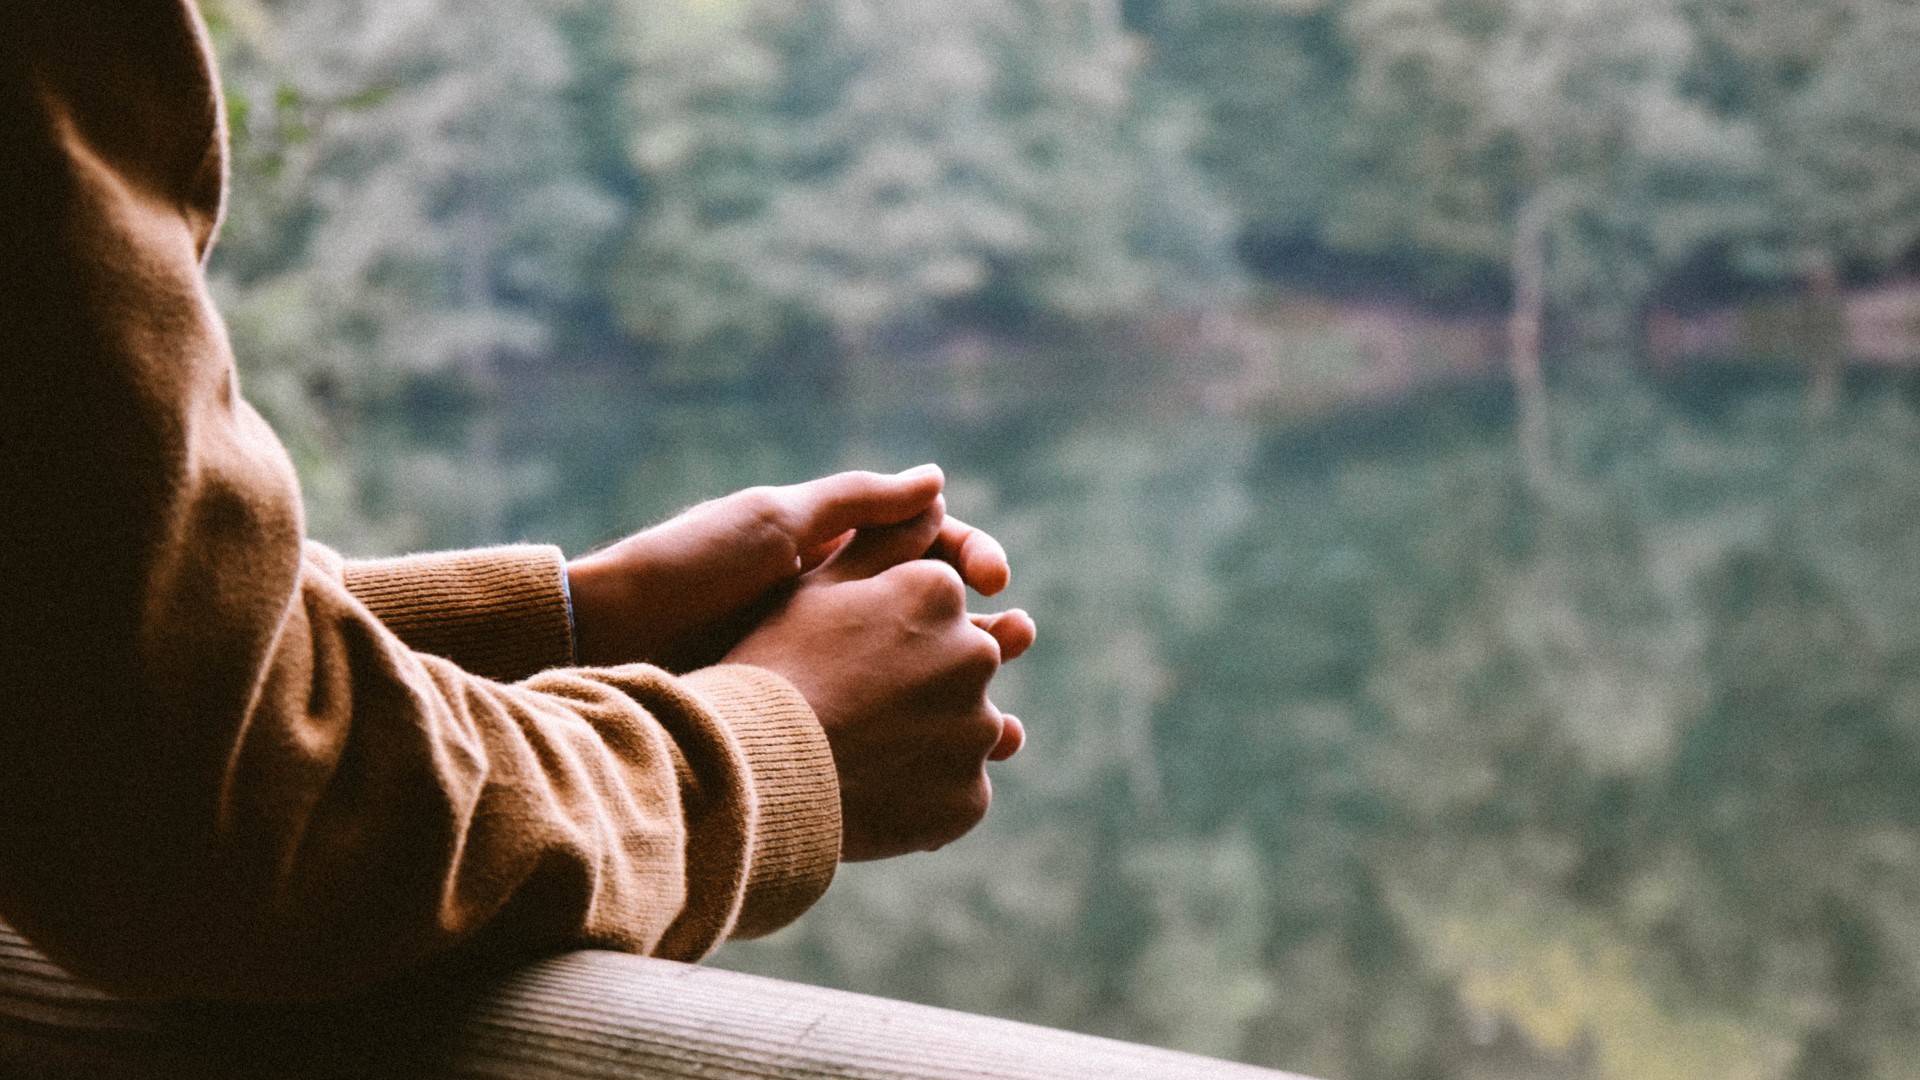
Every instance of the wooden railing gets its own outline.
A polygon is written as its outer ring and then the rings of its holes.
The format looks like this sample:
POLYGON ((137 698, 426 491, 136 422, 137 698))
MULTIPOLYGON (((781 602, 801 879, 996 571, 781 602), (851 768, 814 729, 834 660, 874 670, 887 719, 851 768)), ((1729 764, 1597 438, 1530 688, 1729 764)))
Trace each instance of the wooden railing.
POLYGON ((741 974, 607 952, 577 951, 487 979, 436 973, 405 987, 343 1004, 294 1010, 204 1006, 137 1006, 117 1001, 72 980, 5 925, 0 925, 0 1077, 40 1080, 196 1080, 200 1078, 457 1077, 551 1080, 618 1077, 669 1080, 961 1080, 1289 1080, 1288 1074, 1077 1034, 741 974))

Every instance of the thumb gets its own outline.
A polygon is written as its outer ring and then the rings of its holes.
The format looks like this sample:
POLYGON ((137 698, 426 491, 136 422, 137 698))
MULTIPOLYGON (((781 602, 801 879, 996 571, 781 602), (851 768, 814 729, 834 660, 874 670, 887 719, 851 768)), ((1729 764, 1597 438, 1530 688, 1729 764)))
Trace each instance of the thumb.
POLYGON ((938 536, 945 517, 944 497, 936 497, 932 505, 915 517, 901 524, 857 530, 852 539, 814 572, 826 581, 843 582, 871 578, 899 565, 925 556, 938 536))
POLYGON ((942 489, 945 474, 935 465, 926 465, 891 476, 867 472, 846 472, 778 490, 791 509, 792 535, 797 547, 806 552, 825 546, 854 529, 904 523, 927 508, 942 489))

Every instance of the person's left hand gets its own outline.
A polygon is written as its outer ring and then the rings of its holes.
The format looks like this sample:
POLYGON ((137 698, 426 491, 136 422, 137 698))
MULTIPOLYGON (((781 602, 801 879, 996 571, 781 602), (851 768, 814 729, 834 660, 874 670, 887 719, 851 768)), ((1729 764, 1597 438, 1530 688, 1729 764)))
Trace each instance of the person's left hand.
MULTIPOLYGON (((668 521, 568 564, 578 662, 595 667, 645 661, 681 673, 717 661, 749 631, 780 597, 779 590, 833 555, 858 530, 900 524, 943 504, 944 474, 931 464, 894 475, 849 471, 793 486, 752 488, 696 506, 668 521)), ((1003 590, 1011 576, 1005 552, 992 536, 947 516, 926 555, 953 564, 969 587, 988 596, 1003 590)))

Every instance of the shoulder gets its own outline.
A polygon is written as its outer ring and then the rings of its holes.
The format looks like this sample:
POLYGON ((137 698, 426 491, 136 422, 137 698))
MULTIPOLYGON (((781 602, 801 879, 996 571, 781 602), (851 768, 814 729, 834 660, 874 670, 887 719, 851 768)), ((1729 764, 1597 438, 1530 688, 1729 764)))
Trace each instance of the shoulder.
POLYGON ((216 71, 206 28, 192 0, 9 0, 0 6, 0 140, 24 168, 48 152, 69 165, 76 159, 113 172, 141 193, 178 208, 192 221, 202 251, 210 244, 221 214, 226 164, 225 129, 216 71))

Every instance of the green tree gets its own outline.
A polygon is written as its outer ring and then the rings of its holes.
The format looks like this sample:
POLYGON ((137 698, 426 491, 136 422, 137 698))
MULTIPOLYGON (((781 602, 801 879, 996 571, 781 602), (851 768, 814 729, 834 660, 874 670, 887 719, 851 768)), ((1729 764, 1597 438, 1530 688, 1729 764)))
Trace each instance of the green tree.
POLYGON ((1340 147, 1350 128, 1348 75, 1355 60, 1339 26, 1346 0, 1160 0, 1133 5, 1135 22, 1151 46, 1150 71, 1187 89, 1203 111, 1206 126, 1193 148, 1194 160, 1218 183, 1222 195, 1241 218, 1246 239, 1279 240, 1302 236, 1319 240, 1350 176, 1343 173, 1340 147))
POLYGON ((1658 277, 1661 224, 1645 205, 1655 176, 1699 166, 1687 158, 1723 152, 1706 112, 1683 97, 1681 80, 1692 51, 1686 25, 1668 3, 1604 0, 1572 6, 1552 0, 1465 2, 1450 0, 1355 0, 1344 18, 1355 52, 1351 194, 1335 212, 1329 232, 1342 244, 1362 248, 1403 247, 1445 260, 1503 265, 1513 292, 1507 357, 1519 402, 1521 445, 1536 487, 1545 488, 1550 464, 1541 340, 1550 306, 1575 315, 1586 339, 1618 353, 1631 338, 1641 303, 1658 277))
POLYGON ((589 295, 586 273, 617 219, 617 207, 585 176, 566 100, 571 62, 549 7, 510 0, 485 3, 225 0, 208 5, 222 50, 236 150, 234 207, 213 268, 214 290, 232 329, 246 387, 296 452, 316 533, 365 551, 500 537, 505 505, 537 477, 510 467, 485 422, 459 424, 461 400, 488 398, 503 360, 543 355, 556 345, 555 318, 589 295))
POLYGON ((1724 116, 1748 127, 1763 153, 1745 218, 1725 241, 1754 271, 1801 282, 1813 320, 1806 338, 1811 355, 1810 410, 1815 417, 1830 414, 1837 401, 1847 344, 1840 309, 1843 274, 1850 268, 1882 270, 1920 244, 1919 88, 1911 73, 1911 59, 1920 44, 1920 11, 1896 0, 1822 0, 1813 4, 1776 0, 1694 0, 1684 8, 1702 43, 1691 78, 1697 95, 1724 116))
POLYGON ((1179 116, 1136 93, 1134 47, 1106 3, 972 0, 935 9, 893 4, 659 1, 630 8, 621 39, 631 64, 625 97, 632 111, 630 154, 646 192, 612 299, 630 333, 669 352, 684 375, 733 372, 809 334, 824 336, 840 352, 858 355, 877 331, 960 309, 999 319, 1033 314, 1067 320, 1116 317, 1149 304, 1205 295, 1228 270, 1226 222, 1184 160, 1179 116))

